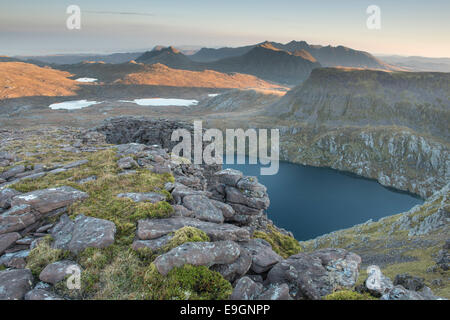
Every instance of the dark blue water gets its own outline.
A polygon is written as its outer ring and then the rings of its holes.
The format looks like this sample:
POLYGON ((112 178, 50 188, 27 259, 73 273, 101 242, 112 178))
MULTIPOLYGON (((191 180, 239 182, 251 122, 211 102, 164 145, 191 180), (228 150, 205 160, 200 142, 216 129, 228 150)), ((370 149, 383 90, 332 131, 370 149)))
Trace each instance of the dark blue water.
POLYGON ((257 176, 259 181, 267 187, 271 203, 267 212, 269 217, 278 226, 293 232, 297 240, 307 240, 320 235, 366 222, 370 219, 377 220, 383 217, 407 211, 417 204, 422 204, 422 200, 409 194, 395 191, 384 187, 375 181, 358 177, 331 169, 305 166, 285 162, 281 162, 278 174, 271 176, 259 176, 260 166, 247 164, 241 165, 224 165, 225 168, 232 168, 242 171, 245 175, 257 176))

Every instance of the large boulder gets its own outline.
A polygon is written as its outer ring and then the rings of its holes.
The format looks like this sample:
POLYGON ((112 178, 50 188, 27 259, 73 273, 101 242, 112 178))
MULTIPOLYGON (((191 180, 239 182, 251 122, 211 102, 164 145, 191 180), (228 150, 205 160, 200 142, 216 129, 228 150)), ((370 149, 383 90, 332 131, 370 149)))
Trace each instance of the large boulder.
POLYGON ((12 199, 11 206, 17 206, 27 204, 31 206, 35 210, 42 214, 47 213, 60 208, 65 207, 71 204, 76 201, 82 200, 87 198, 88 194, 71 187, 65 186, 61 186, 63 187, 52 188, 41 190, 39 190, 16 196, 12 199))
POLYGON ((209 237, 213 241, 225 240, 240 241, 249 239, 250 235, 249 231, 231 224, 218 224, 199 220, 194 218, 184 217, 172 217, 174 218, 160 219, 147 219, 138 221, 137 235, 140 240, 146 240, 155 239, 165 235, 176 231, 185 226, 189 226, 197 228, 205 232, 209 237))
POLYGON ((44 282, 52 284, 56 284, 64 280, 66 276, 72 273, 71 268, 77 268, 81 270, 79 266, 75 263, 71 261, 67 260, 55 262, 46 266, 41 272, 39 276, 39 279, 44 282))
POLYGON ((239 257, 240 253, 239 245, 232 241, 220 241, 216 242, 191 242, 185 243, 156 258, 154 262, 157 269, 161 274, 166 275, 175 267, 180 267, 186 264, 197 266, 210 266, 218 264, 229 264, 235 261, 239 257))
POLYGON ((12 270, 0 271, 0 300, 19 300, 23 299, 26 293, 31 290, 33 282, 33 277, 31 271, 28 269, 14 269, 12 270))
POLYGON ((290 295, 297 299, 311 299, 316 300, 331 293, 338 288, 350 288, 354 286, 358 275, 359 264, 361 261, 360 257, 343 249, 323 249, 311 254, 301 253, 292 256, 275 265, 269 272, 266 281, 269 284, 281 284, 285 283, 289 285, 290 295))
POLYGON ((218 223, 223 223, 224 217, 221 210, 214 205, 210 199, 203 195, 191 195, 183 197, 183 204, 185 207, 193 212, 193 217, 201 220, 213 222, 218 223))
POLYGON ((274 265, 283 260, 283 258, 273 251, 271 245, 266 241, 262 239, 251 239, 251 240, 240 242, 240 246, 247 251, 248 251, 252 258, 251 270, 258 274, 266 272, 271 269, 274 265))
POLYGON ((104 248, 113 244, 115 239, 116 227, 114 223, 110 221, 81 215, 77 216, 73 222, 67 215, 63 215, 57 225, 52 229, 51 233, 55 241, 53 245, 56 248, 69 250, 72 252, 77 253, 89 247, 104 248))

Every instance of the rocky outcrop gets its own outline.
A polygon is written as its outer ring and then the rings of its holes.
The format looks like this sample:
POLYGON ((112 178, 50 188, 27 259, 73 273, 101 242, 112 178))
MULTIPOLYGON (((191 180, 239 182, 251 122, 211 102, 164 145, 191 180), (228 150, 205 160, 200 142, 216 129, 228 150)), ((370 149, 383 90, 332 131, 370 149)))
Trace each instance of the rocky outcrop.
POLYGON ((354 286, 358 277, 361 258, 357 255, 342 249, 323 249, 310 254, 300 253, 282 261, 275 265, 268 273, 266 282, 270 284, 288 284, 291 296, 295 298, 314 299, 318 299, 333 292, 337 288, 350 288, 354 286))
POLYGON ((422 136, 406 128, 389 127, 339 128, 314 128, 306 125, 305 127, 281 128, 281 157, 286 160, 307 165, 330 167, 334 169, 352 172, 360 176, 375 179, 383 185, 417 194, 425 199, 446 185, 450 179, 450 153, 448 145, 435 138, 422 136))

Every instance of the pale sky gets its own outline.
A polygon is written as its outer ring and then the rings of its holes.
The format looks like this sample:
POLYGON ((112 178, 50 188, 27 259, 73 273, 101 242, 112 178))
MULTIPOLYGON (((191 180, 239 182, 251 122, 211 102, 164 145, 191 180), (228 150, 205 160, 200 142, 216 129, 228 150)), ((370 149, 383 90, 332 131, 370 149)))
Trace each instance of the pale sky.
POLYGON ((183 46, 188 45, 213 47, 224 46, 237 46, 257 43, 267 40, 287 43, 292 40, 304 40, 311 44, 330 45, 342 45, 376 54, 416 55, 434 57, 450 57, 450 0, 430 0, 426 1, 404 0, 321 0, 317 1, 289 0, 229 0, 225 1, 203 0, 129 0, 125 1, 103 0, 0 0, 0 55, 33 55, 59 53, 98 53, 148 50, 157 45, 183 46), (81 30, 67 30, 66 25, 66 8, 73 3, 81 8, 81 30), (366 10, 369 5, 378 5, 381 10, 381 30, 369 30, 366 26, 367 15, 366 10))

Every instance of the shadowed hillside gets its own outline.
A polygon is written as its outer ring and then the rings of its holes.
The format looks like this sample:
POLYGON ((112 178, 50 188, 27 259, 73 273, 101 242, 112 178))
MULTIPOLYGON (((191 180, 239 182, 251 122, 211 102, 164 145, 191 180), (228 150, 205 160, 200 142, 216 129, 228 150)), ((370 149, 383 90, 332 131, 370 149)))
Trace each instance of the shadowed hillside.
POLYGON ((364 125, 368 124, 387 125, 403 125, 419 131, 437 135, 441 137, 449 137, 448 122, 450 118, 450 75, 445 73, 425 73, 389 72, 332 68, 314 69, 309 79, 301 85, 291 90, 277 103, 270 107, 269 114, 293 118, 319 124, 337 125, 341 124, 364 125))

